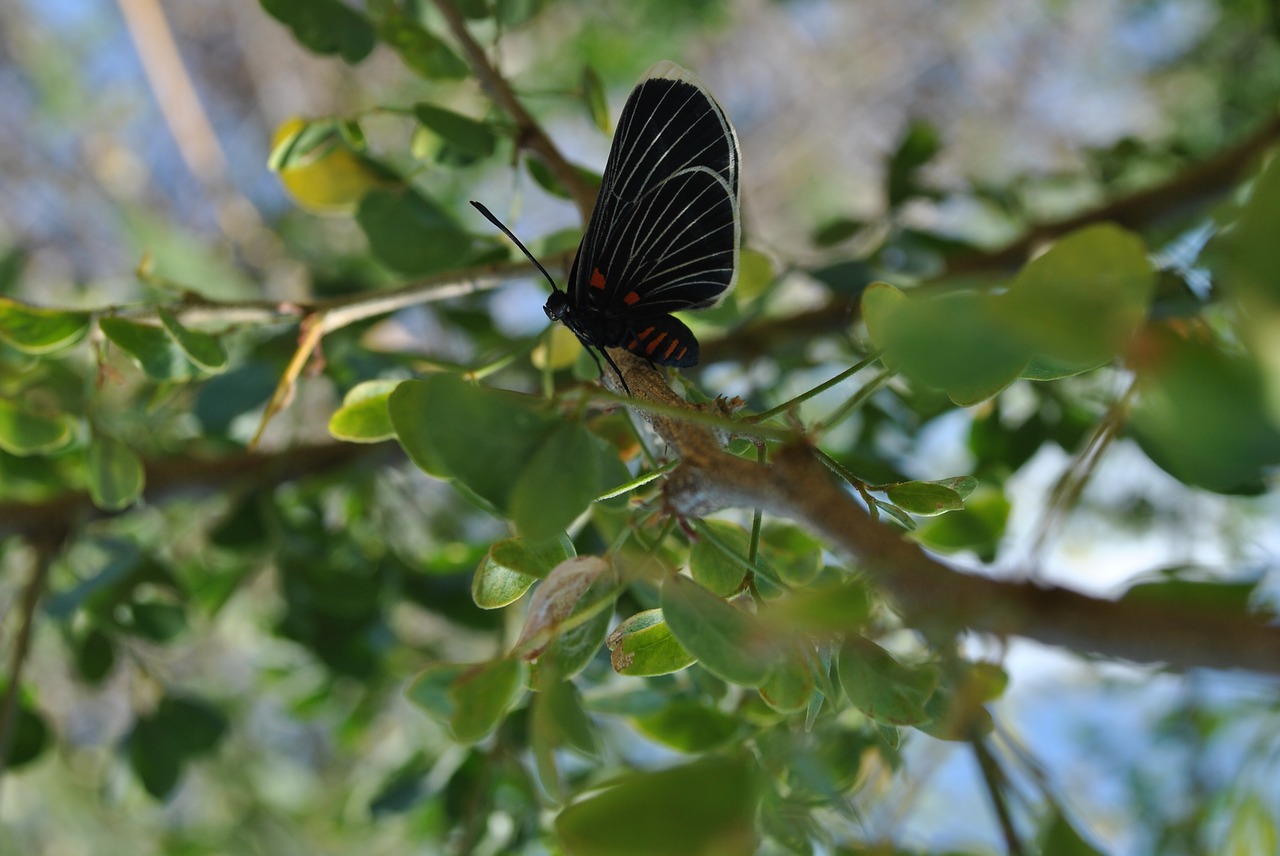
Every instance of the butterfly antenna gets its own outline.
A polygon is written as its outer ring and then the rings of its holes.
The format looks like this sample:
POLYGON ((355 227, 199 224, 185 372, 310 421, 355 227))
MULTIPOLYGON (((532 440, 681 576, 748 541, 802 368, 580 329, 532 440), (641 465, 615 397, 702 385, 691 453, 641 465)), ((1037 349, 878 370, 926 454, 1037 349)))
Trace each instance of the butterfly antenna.
POLYGON ((547 279, 551 285, 553 291, 559 291, 553 278, 541 264, 514 234, 511 230, 507 227, 481 203, 473 200, 469 203, 474 207, 504 234, 513 241, 516 245, 547 279))

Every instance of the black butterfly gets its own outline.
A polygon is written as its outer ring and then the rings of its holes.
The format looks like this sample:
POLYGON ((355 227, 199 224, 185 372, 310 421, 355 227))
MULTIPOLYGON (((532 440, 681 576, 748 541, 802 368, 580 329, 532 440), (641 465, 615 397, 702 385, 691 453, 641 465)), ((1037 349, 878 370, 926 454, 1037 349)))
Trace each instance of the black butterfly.
MULTIPOLYGON (((724 112, 698 77, 673 62, 661 62, 649 70, 633 90, 621 113, 594 210, 571 269, 567 290, 561 292, 540 264, 553 289, 543 309, 551 320, 563 322, 592 354, 598 350, 630 391, 606 348, 622 347, 657 364, 685 367, 698 363, 699 343, 686 325, 669 313, 715 306, 736 284, 740 241, 739 150, 736 134, 724 112)), ((471 203, 524 250, 513 234, 479 203, 471 203)))

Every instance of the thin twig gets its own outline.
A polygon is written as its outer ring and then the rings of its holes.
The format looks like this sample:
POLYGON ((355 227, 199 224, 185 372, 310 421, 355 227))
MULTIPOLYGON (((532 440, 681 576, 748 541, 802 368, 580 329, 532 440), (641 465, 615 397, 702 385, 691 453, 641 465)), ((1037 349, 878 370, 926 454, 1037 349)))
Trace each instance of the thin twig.
POLYGON ((35 552, 31 576, 23 593, 19 627, 8 664, 7 683, 3 699, 0 703, 0 784, 2 784, 16 724, 23 672, 29 651, 36 609, 43 594, 57 542, 39 540, 34 543, 35 552))
POLYGON ((537 154, 570 194, 579 210, 583 223, 589 220, 595 205, 596 191, 564 157, 546 133, 524 107, 506 80, 491 64, 483 49, 467 30, 464 18, 451 0, 435 0, 436 5, 463 51, 467 61, 489 95, 518 126, 518 146, 537 154))

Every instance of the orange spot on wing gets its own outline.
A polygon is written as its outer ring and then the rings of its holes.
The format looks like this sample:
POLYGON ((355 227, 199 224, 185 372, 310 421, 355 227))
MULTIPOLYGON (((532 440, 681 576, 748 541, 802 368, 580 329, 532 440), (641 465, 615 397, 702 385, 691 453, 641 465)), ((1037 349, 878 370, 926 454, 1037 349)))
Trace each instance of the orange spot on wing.
POLYGON ((636 291, 632 291, 624 296, 624 302, 628 305, 634 304, 640 300, 640 295, 636 291))
POLYGON ((604 275, 598 268, 594 268, 589 283, 591 287, 598 289, 604 289, 606 286, 606 280, 604 275))
POLYGON ((678 347, 680 343, 679 339, 673 339, 664 354, 664 359, 670 359, 673 352, 678 347))
POLYGON ((651 356, 657 347, 666 336, 666 332, 662 332, 651 341, 648 344, 645 350, 646 356, 651 356))
POLYGON ((652 326, 640 332, 636 336, 637 339, 642 340, 646 339, 653 331, 654 328, 652 326))
POLYGON ((685 347, 681 349, 681 350, 676 359, 681 361, 685 356, 689 348, 685 347))

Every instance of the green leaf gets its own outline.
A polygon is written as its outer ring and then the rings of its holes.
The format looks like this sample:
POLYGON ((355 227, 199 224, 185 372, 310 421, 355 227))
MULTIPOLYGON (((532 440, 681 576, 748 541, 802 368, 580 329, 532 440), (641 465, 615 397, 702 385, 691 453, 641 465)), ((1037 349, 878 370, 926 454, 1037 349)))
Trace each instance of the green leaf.
POLYGON ((932 516, 962 509, 964 505, 960 495, 950 488, 937 483, 923 482, 906 482, 888 486, 885 491, 889 499, 901 509, 922 516, 932 516))
POLYGON ((583 671, 602 648, 613 617, 612 607, 618 592, 616 581, 611 578, 595 583, 596 591, 590 591, 579 601, 568 622, 582 621, 559 632, 539 656, 534 669, 536 676, 550 671, 558 681, 568 681, 583 671))
POLYGON ((552 538, 563 532, 591 503, 600 492, 600 463, 592 436, 579 422, 564 422, 554 428, 520 472, 511 491, 508 507, 511 517, 522 536, 535 541, 552 538))
POLYGON ((227 730, 227 719, 218 709, 200 699, 166 696, 152 713, 137 719, 126 743, 131 764, 149 794, 157 798, 165 798, 175 787, 187 760, 214 749, 227 730))
POLYGON ((862 637, 854 635, 847 638, 839 651, 838 670, 841 685, 850 702, 870 718, 886 725, 902 726, 919 724, 930 720, 925 706, 939 684, 940 672, 934 665, 912 667, 902 664, 880 646, 862 637))
POLYGON ((661 675, 679 671, 693 664, 697 660, 676 639, 663 617, 662 609, 652 609, 638 613, 623 621, 607 638, 605 643, 611 652, 611 664, 618 674, 642 677, 661 675))
POLYGON ((571 681, 553 682, 538 696, 543 703, 542 709, 564 744, 589 757, 599 757, 602 748, 599 735, 583 707, 580 693, 571 681))
POLYGON ((947 553, 968 550, 974 551, 985 561, 992 559, 1006 526, 1011 509, 1008 499, 999 491, 992 489, 977 490, 967 501, 963 509, 924 521, 914 533, 915 539, 931 549, 947 553))
POLYGON ((48 416, 35 414, 4 398, 0 398, 0 450, 21 457, 47 454, 64 448, 75 440, 75 422, 68 416, 61 414, 48 416))
POLYGON ((391 394, 400 384, 400 380, 372 380, 359 383, 344 395, 343 404, 330 418, 328 426, 329 433, 337 439, 351 442, 372 443, 394 438, 395 430, 389 414, 388 405, 391 394))
MULTIPOLYGON (((14 714, 4 764, 5 770, 15 770, 36 760, 49 744, 49 730, 43 718, 26 697, 26 692, 20 692, 14 714)), ((0 696, 8 690, 7 679, 0 681, 0 696)))
POLYGON ((163 643, 170 641, 184 631, 187 627, 186 612, 182 607, 175 604, 157 601, 133 602, 130 610, 132 615, 134 628, 139 635, 156 642, 163 643))
POLYGON ((378 36, 397 52, 408 67, 424 78, 435 80, 461 80, 468 76, 469 68, 451 47, 416 21, 398 10, 392 9, 388 15, 379 22, 378 36))
POLYGON ((771 522, 763 527, 760 548, 761 556, 767 557, 769 565, 776 570, 780 579, 788 585, 803 586, 810 584, 821 571, 823 563, 823 546, 820 541, 798 526, 776 522, 771 522))
POLYGON ((846 217, 837 217, 822 224, 812 234, 811 239, 814 244, 820 247, 829 247, 841 243, 857 234, 867 225, 865 221, 857 220, 846 217))
POLYGON ((1280 852, 1280 837, 1275 816, 1256 795, 1250 794, 1241 801, 1230 820, 1224 847, 1220 852, 1225 856, 1250 856, 1280 852))
POLYGON ((1060 810, 1055 806, 1049 818, 1042 828, 1038 851, 1043 856, 1103 856, 1102 852, 1091 845, 1076 831, 1060 810))
POLYGON ((448 725, 454 716, 456 708, 449 691, 451 686, 466 672, 473 667, 469 665, 453 664, 438 664, 425 669, 412 680, 405 690, 406 697, 425 712, 444 725, 448 725))
POLYGON ((174 315, 163 307, 157 307, 157 314, 165 330, 190 361, 200 368, 210 372, 220 372, 227 366, 227 353, 217 338, 204 332, 191 330, 182 325, 174 315))
POLYGON ((595 125, 605 134, 610 133, 610 118, 604 84, 597 70, 591 64, 583 67, 582 80, 582 96, 589 116, 595 125))
POLYGON ((959 476, 933 481, 932 483, 944 486, 956 492, 962 500, 971 495, 978 486, 979 482, 974 476, 959 476))
POLYGON ((1123 602, 1149 604, 1154 606, 1195 607, 1204 613, 1234 614, 1244 617, 1251 613, 1251 601, 1262 579, 1234 580, 1217 578, 1212 574, 1193 568, 1177 567, 1134 581, 1121 597, 1123 602))
POLYGON ((556 831, 567 856, 668 856, 749 856, 756 852, 755 813, 757 786, 754 764, 744 756, 724 758, 712 757, 660 772, 634 774, 617 781, 613 786, 565 809, 556 819, 556 831))
POLYGON ((320 54, 339 54, 348 64, 356 64, 365 58, 373 49, 375 42, 375 32, 369 20, 339 0, 261 0, 263 8, 271 15, 289 27, 296 39, 311 51, 320 54))
POLYGON ((1250 196, 1235 227, 1214 240, 1222 245, 1225 265, 1221 282, 1230 294, 1244 303, 1250 312, 1269 317, 1280 308, 1280 274, 1275 263, 1275 224, 1280 221, 1280 165, 1273 158, 1254 181, 1250 196))
POLYGON ((616 595, 616 579, 609 564, 597 556, 579 556, 560 563, 547 577, 536 591, 530 604, 525 624, 514 647, 527 659, 537 659, 557 635, 583 623, 611 605, 616 595))
POLYGON ((813 696, 815 685, 813 674, 801 648, 793 646, 784 661, 774 668, 767 679, 758 689, 762 699, 773 709, 784 714, 795 714, 806 709, 813 696))
POLYGON ((494 561, 492 554, 488 552, 473 576, 472 585, 472 600, 480 609, 494 609, 504 607, 516 601, 537 581, 536 577, 513 570, 494 561))
POLYGON ((559 422, 534 412, 529 398, 473 385, 456 376, 439 374, 417 381, 405 381, 393 392, 387 405, 400 442, 416 465, 435 477, 457 480, 473 494, 500 512, 507 509, 516 474, 522 473, 535 452, 559 422))
POLYGON ((1059 374, 1091 368, 1108 361, 1124 349, 1145 322, 1155 286, 1155 274, 1140 237, 1112 224, 1098 224, 1073 232, 1052 245, 1050 249, 1024 266, 998 304, 1003 323, 1009 329, 1015 329, 1033 345, 1041 375, 1052 365, 1059 374))
POLYGON ((194 373, 192 364, 171 337, 160 327, 142 324, 118 317, 104 317, 99 320, 99 326, 106 337, 122 351, 151 378, 162 381, 176 381, 190 379, 194 373))
POLYGON ((672 749, 687 753, 699 753, 711 751, 727 744, 739 732, 739 722, 737 718, 717 709, 693 700, 677 698, 673 700, 659 711, 634 719, 633 724, 641 734, 672 749))
POLYGON ((495 8, 496 16, 503 29, 511 29, 520 26, 540 13, 547 4, 547 0, 495 0, 495 8))
POLYGON ((120 441, 112 437, 104 435, 95 435, 88 448, 86 457, 87 465, 88 487, 91 499, 97 507, 107 511, 119 511, 133 504, 141 496, 145 481, 145 475, 142 463, 136 454, 120 441))
POLYGON ((990 398, 1018 378, 1032 355, 1023 337, 1003 322, 998 297, 972 292, 949 292, 909 298, 892 286, 874 282, 863 292, 862 307, 868 330, 875 345, 884 351, 884 363, 927 386, 943 389, 956 404, 971 405, 990 398))
POLYGON ((765 681, 772 666, 767 635, 756 618, 734 607, 687 577, 675 574, 663 583, 661 598, 663 615, 677 639, 709 671, 728 682, 745 686, 758 686, 765 681))
POLYGON ((937 739, 952 741, 971 741, 988 734, 994 729, 994 720, 984 704, 999 697, 1007 686, 1008 676, 1000 666, 990 663, 970 663, 961 661, 948 665, 937 689, 924 706, 930 721, 919 726, 922 731, 937 739))
POLYGON ((88 331, 91 319, 88 313, 55 310, 29 306, 6 297, 0 297, 0 340, 27 354, 41 355, 58 351, 78 342, 88 331))
POLYGON ((396 272, 411 276, 422 276, 442 271, 461 264, 475 255, 473 240, 438 203, 413 188, 375 188, 362 198, 355 218, 369 242, 371 251, 377 259, 396 272))
POLYGON ((489 125, 458 113, 427 103, 420 103, 414 106, 414 113, 420 123, 456 150, 470 157, 479 159, 489 157, 495 151, 497 140, 496 136, 489 125))
POLYGON ((746 559, 750 541, 750 534, 740 526, 726 521, 708 520, 702 523, 718 537, 700 537, 690 550, 689 567, 694 580, 714 594, 723 597, 733 594, 741 588, 750 566, 746 559))
POLYGON ((75 642, 74 652, 77 671, 82 679, 90 685, 98 685, 111 672, 115 662, 115 644, 113 638, 96 627, 75 642))
POLYGON ((455 739, 463 743, 473 743, 485 737, 500 724, 508 709, 515 701, 520 691, 524 674, 523 664, 515 658, 505 658, 471 667, 457 676, 447 690, 447 697, 453 708, 450 724, 455 739))
POLYGON ((886 194, 890 208, 895 208, 913 196, 925 194, 917 182, 918 171, 934 157, 941 148, 941 142, 937 130, 932 124, 917 120, 910 124, 887 164, 886 177, 886 194))
POLYGON ((1145 452, 1160 466, 1180 480, 1215 492, 1255 491, 1270 470, 1280 463, 1280 431, 1268 408, 1263 373, 1251 358, 1203 343, 1184 339, 1169 331, 1149 331, 1144 344, 1144 362, 1139 368, 1138 397, 1131 411, 1130 427, 1145 452))
MULTIPOLYGON (((527 156, 522 160, 530 176, 538 186, 547 192, 555 196, 566 199, 572 199, 571 195, 560 181, 542 161, 535 157, 527 156)), ((601 181, 601 176, 594 172, 575 165, 573 169, 592 186, 599 188, 601 181)))
POLYGON ((845 634, 859 630, 867 622, 873 607, 872 595, 865 581, 858 579, 849 579, 844 572, 838 572, 834 577, 807 587, 793 590, 761 607, 760 619, 777 633, 799 635, 845 634))

